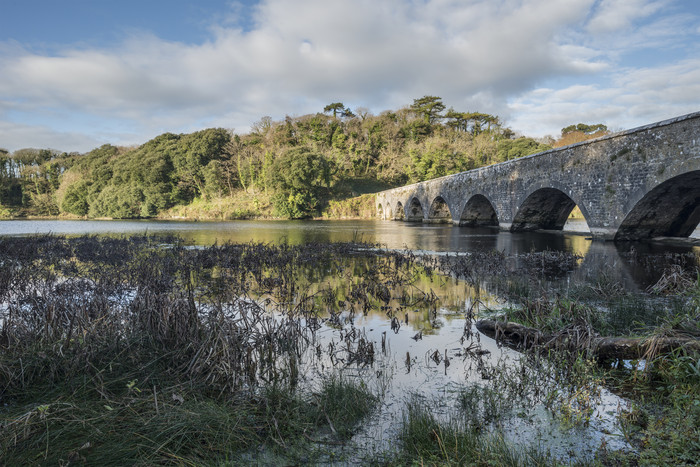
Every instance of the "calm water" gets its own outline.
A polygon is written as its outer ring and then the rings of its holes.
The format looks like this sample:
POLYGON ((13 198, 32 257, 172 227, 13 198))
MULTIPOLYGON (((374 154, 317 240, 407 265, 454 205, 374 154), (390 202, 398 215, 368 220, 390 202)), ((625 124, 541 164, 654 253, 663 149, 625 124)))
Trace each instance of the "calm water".
POLYGON ((275 243, 285 241, 289 243, 360 241, 379 244, 388 248, 440 253, 455 252, 461 253, 496 250, 511 254, 548 250, 572 252, 584 258, 577 276, 588 275, 603 268, 613 268, 627 287, 634 289, 645 288, 656 281, 663 271, 663 264, 656 269, 641 271, 629 266, 625 260, 632 248, 637 255, 675 253, 693 253, 700 256, 700 247, 688 244, 640 243, 615 245, 611 242, 594 242, 585 234, 586 222, 568 221, 567 228, 570 232, 540 232, 510 233, 491 228, 457 227, 445 224, 430 224, 369 220, 335 221, 246 221, 200 222, 144 220, 115 221, 77 220, 0 220, 0 235, 27 235, 51 233, 69 235, 95 235, 173 234, 195 244, 204 245, 227 242, 254 242, 275 243))
MULTIPOLYGON (((151 233, 174 234, 201 245, 225 242, 276 242, 285 241, 289 243, 359 241, 378 243, 393 249, 407 249, 441 252, 461 252, 496 249, 510 253, 548 249, 571 251, 584 255, 592 241, 585 236, 587 228, 585 221, 568 221, 566 233, 510 233, 491 228, 459 227, 443 224, 429 224, 368 220, 300 221, 245 221, 199 222, 148 220, 0 220, 0 235, 26 235, 50 233, 71 235, 98 234, 138 234, 151 233)), ((693 233, 696 238, 700 238, 700 228, 693 233)))

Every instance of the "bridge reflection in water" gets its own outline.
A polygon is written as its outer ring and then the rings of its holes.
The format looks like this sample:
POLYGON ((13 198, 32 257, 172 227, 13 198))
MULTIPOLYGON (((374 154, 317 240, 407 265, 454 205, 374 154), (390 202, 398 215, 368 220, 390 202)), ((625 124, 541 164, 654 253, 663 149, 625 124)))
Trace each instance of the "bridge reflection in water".
MULTIPOLYGON (((507 232, 494 227, 471 227, 442 224, 396 222, 370 220, 322 221, 238 221, 216 222, 147 221, 13 220, 0 222, 0 239, 5 235, 31 235, 39 233, 74 235, 127 235, 160 234, 177 235, 189 242, 201 245, 228 242, 286 242, 291 243, 361 241, 380 245, 393 249, 408 249, 418 252, 422 251, 439 254, 463 254, 496 250, 509 255, 548 250, 572 252, 584 257, 576 274, 594 275, 609 269, 619 270, 626 284, 633 289, 645 288, 659 278, 663 271, 663 264, 659 263, 657 268, 647 271, 629 264, 629 252, 634 251, 637 256, 686 254, 700 256, 700 246, 647 242, 592 242, 590 234, 559 232, 507 232)), ((579 221, 567 223, 567 229, 585 229, 585 225, 579 221)))

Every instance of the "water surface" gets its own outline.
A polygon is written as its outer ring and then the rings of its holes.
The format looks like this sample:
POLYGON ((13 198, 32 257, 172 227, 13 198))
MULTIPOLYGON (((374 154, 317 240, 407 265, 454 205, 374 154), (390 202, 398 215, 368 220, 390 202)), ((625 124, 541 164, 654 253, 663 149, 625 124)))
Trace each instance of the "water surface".
MULTIPOLYGON (((118 235, 173 234, 199 246, 226 242, 301 243, 359 241, 378 244, 391 249, 407 249, 419 253, 442 254, 466 254, 496 250, 512 255, 548 250, 569 252, 580 256, 577 269, 559 280, 575 284, 595 281, 601 274, 610 274, 629 291, 642 292, 662 275, 666 264, 663 260, 646 267, 640 267, 638 257, 660 257, 670 263, 677 262, 679 256, 691 257, 700 255, 700 248, 687 245, 675 245, 655 242, 617 244, 592 240, 584 234, 568 232, 509 233, 490 228, 455 227, 451 225, 374 221, 235 221, 223 222, 135 221, 14 220, 0 222, 0 235, 29 235, 50 233, 64 235, 118 235)), ((500 347, 492 340, 484 336, 464 340, 466 311, 478 300, 479 306, 496 309, 507 304, 497 291, 475 288, 453 278, 418 277, 415 286, 424 291, 433 290, 440 298, 440 307, 434 314, 428 310, 411 306, 397 314, 402 324, 396 331, 390 328, 388 316, 380 309, 348 317, 341 328, 324 325, 318 332, 319 343, 327 347, 332 341, 341 342, 349 329, 356 329, 373 342, 378 354, 381 340, 386 338, 386 349, 373 366, 345 370, 384 392, 383 402, 367 423, 354 437, 349 448, 385 450, 392 446, 397 435, 406 398, 416 393, 439 414, 447 416, 453 411, 455 395, 466 386, 484 382, 465 348, 475 341, 490 353, 483 360, 492 365, 502 359, 518 359, 518 353, 500 347), (442 357, 442 361, 432 359, 433 354, 442 357), (445 356, 452 363, 445 366, 445 356)), ((596 408, 594 420, 584 429, 572 433, 546 413, 530 412, 511 421, 511 428, 504 430, 508 438, 521 444, 540 444, 564 459, 571 451, 586 459, 603 441, 611 447, 624 447, 624 438, 615 424, 614 410, 625 401, 607 392, 596 408)), ((318 279, 318 287, 343 287, 335 281, 345 281, 350 286, 357 278, 324 276, 318 279)), ((328 372, 329 365, 322 362, 308 371, 328 372)), ((585 226, 573 224, 569 228, 580 229, 585 226)))

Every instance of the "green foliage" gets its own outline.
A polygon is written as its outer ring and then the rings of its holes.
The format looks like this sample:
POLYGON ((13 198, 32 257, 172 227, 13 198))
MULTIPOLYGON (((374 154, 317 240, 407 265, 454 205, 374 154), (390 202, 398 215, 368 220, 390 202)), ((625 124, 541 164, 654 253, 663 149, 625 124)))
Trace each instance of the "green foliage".
POLYGON ((470 169, 470 164, 463 155, 454 153, 452 149, 446 145, 426 145, 424 146, 415 148, 409 151, 412 162, 412 170, 408 177, 412 181, 420 181, 439 177, 470 169))
MULTIPOLYGON (((513 132, 501 126, 499 117, 479 112, 445 111, 441 97, 425 95, 406 108, 374 115, 361 108, 357 117, 341 102, 330 103, 321 113, 274 121, 267 116, 255 123, 250 134, 234 135, 224 129, 208 129, 189 134, 164 133, 138 147, 127 148, 104 145, 84 155, 59 153, 50 150, 24 149, 11 153, 0 151, 0 203, 17 213, 54 215, 59 212, 87 217, 148 217, 160 215, 177 206, 183 207, 205 200, 235 199, 239 191, 257 197, 266 202, 273 199, 277 215, 297 219, 313 215, 330 200, 348 198, 345 181, 363 178, 388 188, 459 172, 543 150, 543 146, 525 138, 510 141, 513 132), (300 147, 301 162, 292 163, 288 154, 300 147), (320 171, 315 176, 303 167, 320 171), (312 153, 316 156, 310 159, 304 153, 312 153)), ((261 211, 250 211, 246 206, 245 215, 266 215, 261 211)))
POLYGON ((121 184, 119 185, 110 185, 100 192, 96 199, 90 206, 88 213, 90 217, 107 217, 120 219, 127 218, 136 218, 141 217, 141 204, 145 198, 143 192, 137 184, 121 184))
POLYGON ((592 125, 581 123, 573 124, 563 128, 562 127, 561 134, 563 136, 569 133, 577 131, 586 134, 591 134, 599 132, 607 132, 607 126, 603 124, 592 124, 592 125))
MULTIPOLYGON (((188 202, 204 193, 204 180, 203 169, 210 161, 223 158, 223 149, 230 140, 230 136, 224 129, 209 129, 179 137, 175 146, 172 151, 165 154, 170 156, 175 171, 174 176, 178 184, 180 201, 188 202)), ((165 157, 161 164, 167 164, 169 160, 165 157)), ((169 180, 161 180, 165 183, 169 180)))
POLYGON ((427 95, 414 100, 413 104, 411 106, 411 110, 416 114, 422 117, 425 123, 431 125, 439 121, 443 116, 440 114, 445 108, 441 98, 436 96, 427 96, 427 95))
POLYGON ((274 162, 269 177, 270 183, 276 193, 273 198, 274 206, 280 215, 293 219, 309 217, 315 213, 321 194, 328 189, 330 181, 331 164, 323 155, 313 152, 309 148, 302 147, 289 150, 274 162))
POLYGON ((80 179, 75 183, 67 187, 65 196, 61 205, 61 209, 62 211, 82 216, 87 216, 89 209, 88 196, 91 183, 85 179, 80 179))
POLYGON ((7 219, 12 217, 12 213, 9 209, 5 207, 0 204, 0 219, 7 219))
POLYGON ((407 405, 404 415, 402 430, 399 435, 402 451, 401 465, 409 462, 419 465, 504 465, 509 466, 532 465, 557 465, 556 461, 547 455, 535 449, 518 450, 506 442, 501 436, 484 434, 476 430, 464 428, 459 420, 441 422, 433 415, 427 402, 414 398, 407 405))
POLYGON ((207 199, 218 197, 222 197, 226 187, 224 168, 220 160, 211 160, 204 168, 202 172, 204 179, 204 194, 207 199))
POLYGON ((66 185, 61 207, 64 212, 92 217, 133 218, 138 217, 151 217, 178 203, 183 204, 191 202, 195 197, 217 195, 222 191, 223 171, 215 162, 223 158, 223 149, 230 139, 229 134, 223 129, 209 129, 187 135, 176 135, 168 133, 158 136, 140 147, 121 154, 118 148, 106 145, 93 151, 77 161, 70 171, 75 182, 66 185))
POLYGON ((498 142, 496 159, 499 161, 505 161, 545 151, 551 149, 551 146, 540 143, 531 138, 523 137, 514 140, 510 139, 503 139, 498 142))

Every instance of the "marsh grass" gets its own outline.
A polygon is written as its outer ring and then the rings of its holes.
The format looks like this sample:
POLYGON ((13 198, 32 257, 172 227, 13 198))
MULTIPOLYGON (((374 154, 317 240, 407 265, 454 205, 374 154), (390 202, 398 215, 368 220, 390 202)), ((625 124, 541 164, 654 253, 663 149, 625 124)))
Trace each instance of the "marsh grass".
MULTIPOLYGON (((696 464, 700 456, 700 354, 679 348, 669 354, 663 355, 650 354, 650 360, 644 370, 620 371, 612 372, 616 383, 630 390, 636 402, 634 410, 624 414, 621 422, 625 432, 639 449, 639 463, 660 465, 665 464, 688 465, 696 464)), ((700 275, 694 283, 684 289, 686 300, 679 300, 678 306, 663 317, 661 324, 654 331, 654 336, 682 336, 700 338, 700 275)))
POLYGON ((348 381, 333 379, 324 382, 318 392, 312 395, 300 393, 291 388, 274 384, 263 388, 255 395, 235 394, 224 398, 207 395, 205 388, 169 383, 153 378, 141 384, 134 376, 143 376, 142 371, 123 375, 105 375, 119 382, 110 384, 121 388, 114 392, 101 388, 99 392, 87 385, 70 392, 63 386, 36 388, 39 394, 27 396, 3 411, 2 461, 8 466, 29 463, 56 465, 79 461, 97 465, 147 465, 167 463, 193 465, 219 463, 265 447, 289 460, 300 452, 310 450, 304 447, 319 428, 328 427, 339 440, 347 439, 354 427, 371 409, 377 398, 368 391, 348 381))
POLYGON ((649 363, 642 369, 617 369, 608 371, 607 382, 619 391, 623 392, 634 402, 629 410, 621 410, 618 419, 622 430, 629 443, 636 448, 636 452, 609 452, 599 453, 605 463, 611 464, 668 465, 695 465, 700 457, 700 355, 679 350, 669 355, 659 356, 649 363))
POLYGON ((335 375, 325 379, 322 388, 315 395, 315 404, 316 418, 322 422, 327 422, 330 430, 341 439, 347 439, 356 431, 358 421, 368 416, 377 403, 379 399, 369 391, 363 382, 359 382, 335 375))
MULTIPOLYGON (((300 360, 313 342, 320 312, 298 277, 313 277, 318 263, 342 272, 344 256, 366 255, 368 270, 387 263, 366 247, 359 253, 356 245, 224 245, 193 249, 175 239, 144 237, 116 238, 42 236, 0 239, 0 401, 0 443, 4 465, 31 463, 57 465, 75 462, 146 465, 168 463, 191 465, 218 463, 263 446, 291 455, 290 447, 306 442, 320 427, 331 427, 338 439, 345 439, 376 399, 367 389, 339 379, 324 381, 317 394, 298 387, 300 360)), ((397 281, 406 273, 387 271, 397 281)), ((353 306, 361 309, 360 298, 353 306)))
POLYGON ((546 353, 527 352, 518 360, 488 365, 479 352, 467 352, 469 370, 480 372, 484 385, 466 385, 457 397, 461 413, 446 421, 433 416, 428 405, 415 398, 406 407, 398 459, 386 455, 386 464, 550 465, 557 461, 535 450, 512 447, 497 433, 513 415, 542 403, 560 421, 573 427, 588 424, 601 384, 634 387, 634 408, 620 414, 625 431, 638 453, 599 452, 600 463, 670 463, 698 458, 700 359, 693 354, 651 355, 643 371, 601 370, 578 345, 594 334, 623 330, 643 334, 699 336, 700 282, 668 280, 687 288, 682 296, 676 287, 650 301, 617 291, 605 277, 586 292, 595 304, 548 292, 547 281, 567 273, 577 262, 575 257, 533 253, 515 258, 496 252, 444 259, 418 258, 410 252, 383 252, 370 245, 342 244, 273 245, 257 244, 225 244, 195 249, 176 238, 48 237, 0 238, 0 460, 6 464, 173 464, 184 465, 329 461, 323 446, 347 442, 379 400, 362 382, 334 375, 308 386, 303 373, 308 354, 325 354, 333 368, 373 366, 379 347, 352 323, 355 315, 381 311, 396 333, 408 323, 406 310, 420 306, 435 321, 439 304, 438 296, 415 286, 418 281, 434 281, 438 270, 476 285, 492 276, 521 306, 507 310, 510 319, 564 334, 571 346, 559 346, 546 353), (322 322, 338 331, 339 339, 322 348, 315 335, 322 322), (337 285, 324 279, 337 276, 337 285))
POLYGON ((404 412, 402 429, 399 435, 401 446, 401 456, 394 464, 433 465, 473 465, 488 466, 492 465, 515 466, 534 465, 549 466, 557 464, 556 460, 535 448, 517 448, 505 441, 502 436, 466 426, 463 420, 456 418, 445 421, 438 420, 431 412, 425 401, 415 398, 408 402, 404 412))
POLYGON ((477 431, 498 425, 509 417, 517 405, 517 399, 513 398, 509 391, 499 390, 495 389, 491 385, 485 386, 478 384, 470 384, 463 388, 458 397, 458 401, 460 410, 464 415, 464 423, 466 428, 477 431))

